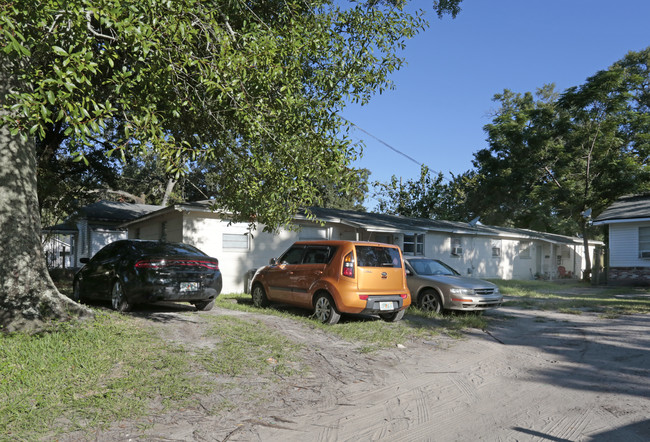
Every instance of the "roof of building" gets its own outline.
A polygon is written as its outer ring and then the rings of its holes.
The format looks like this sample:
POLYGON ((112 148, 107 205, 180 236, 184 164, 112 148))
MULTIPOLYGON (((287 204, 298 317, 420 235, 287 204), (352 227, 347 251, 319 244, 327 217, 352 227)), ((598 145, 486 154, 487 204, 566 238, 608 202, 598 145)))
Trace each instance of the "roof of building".
MULTIPOLYGON (((471 223, 421 218, 412 218, 395 215, 326 208, 311 207, 307 210, 301 211, 296 217, 296 221, 317 221, 338 223, 367 230, 373 232, 408 232, 412 233, 439 232, 444 232, 452 234, 461 234, 523 239, 524 240, 539 240, 552 243, 569 245, 582 244, 582 238, 554 234, 516 228, 490 226, 475 222, 471 223)), ((190 211, 212 213, 214 209, 214 200, 209 200, 180 203, 144 214, 141 218, 125 221, 124 226, 150 218, 172 211, 190 211)), ((589 240, 590 244, 602 244, 601 241, 589 240)))
POLYGON ((86 219, 90 225, 99 226, 116 227, 122 223, 136 219, 155 211, 162 209, 164 206, 155 205, 137 204, 102 200, 80 208, 63 223, 44 229, 53 232, 77 232, 76 221, 80 219, 86 219))
MULTIPOLYGON (((504 237, 538 240, 562 244, 582 244, 582 238, 561 235, 518 228, 502 227, 485 225, 479 222, 464 222, 405 217, 397 215, 392 215, 336 209, 312 207, 308 209, 318 220, 336 222, 377 232, 413 232, 413 233, 434 231, 455 234, 471 234, 483 236, 504 237)), ((301 218, 309 219, 305 212, 301 212, 301 218)), ((602 244, 602 242, 590 240, 590 244, 602 244)))
POLYGON ((615 223, 627 222, 650 221, 650 193, 645 194, 629 195, 620 198, 594 219, 594 225, 599 225, 615 223))

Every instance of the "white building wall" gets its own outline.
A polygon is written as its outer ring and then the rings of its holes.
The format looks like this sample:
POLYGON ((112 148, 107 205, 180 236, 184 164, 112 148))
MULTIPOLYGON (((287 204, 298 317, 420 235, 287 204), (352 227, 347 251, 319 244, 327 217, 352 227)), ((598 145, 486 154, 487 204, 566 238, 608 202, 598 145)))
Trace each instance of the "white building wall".
POLYGON ((634 223, 609 224, 609 263, 611 267, 650 267, 650 260, 639 258, 639 227, 649 227, 650 223, 646 222, 634 223))
POLYGON ((231 223, 227 220, 219 219, 216 214, 195 213, 185 214, 183 219, 184 233, 183 242, 194 245, 209 255, 218 258, 223 280, 222 293, 240 293, 246 291, 247 273, 251 270, 267 265, 270 259, 277 257, 298 239, 299 232, 282 230, 278 235, 262 231, 260 226, 250 232, 248 223, 231 223), (224 234, 231 235, 244 235, 248 237, 248 247, 243 249, 224 247, 224 234))
POLYGON ((91 230, 90 235, 90 244, 91 248, 90 253, 90 257, 94 256, 98 251, 106 245, 118 240, 127 238, 127 231, 122 231, 108 230, 98 229, 96 230, 91 230))

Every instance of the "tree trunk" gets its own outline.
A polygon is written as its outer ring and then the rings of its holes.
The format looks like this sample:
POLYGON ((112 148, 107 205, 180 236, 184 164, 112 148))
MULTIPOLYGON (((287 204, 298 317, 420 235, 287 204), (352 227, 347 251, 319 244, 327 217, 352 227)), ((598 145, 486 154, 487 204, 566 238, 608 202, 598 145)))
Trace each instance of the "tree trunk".
POLYGON ((161 205, 166 207, 168 205, 170 197, 175 185, 176 185, 177 181, 172 178, 169 178, 167 182, 167 183, 164 195, 162 200, 161 205))
MULTIPOLYGON (((72 301, 59 293, 48 273, 40 241, 41 228, 37 194, 36 146, 33 141, 23 139, 19 136, 12 136, 6 126, 0 124, 0 331, 6 332, 25 331, 31 332, 41 330, 53 321, 89 316, 93 313, 85 307, 72 301)), ((4 99, 9 88, 6 74, 0 70, 0 106, 4 105, 4 99)))

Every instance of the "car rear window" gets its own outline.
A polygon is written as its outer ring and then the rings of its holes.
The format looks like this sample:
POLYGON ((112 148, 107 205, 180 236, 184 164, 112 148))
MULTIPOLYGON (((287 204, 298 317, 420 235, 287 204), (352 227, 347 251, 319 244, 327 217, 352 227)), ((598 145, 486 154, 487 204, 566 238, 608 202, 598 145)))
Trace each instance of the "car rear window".
POLYGON ((141 243, 135 243, 135 247, 139 250, 147 254, 166 255, 181 255, 208 256, 198 249, 190 245, 181 243, 148 242, 143 242, 141 243))
POLYGON ((399 250, 393 247, 371 246, 362 246, 358 245, 354 247, 356 248, 357 265, 361 267, 393 267, 398 268, 402 266, 399 250))

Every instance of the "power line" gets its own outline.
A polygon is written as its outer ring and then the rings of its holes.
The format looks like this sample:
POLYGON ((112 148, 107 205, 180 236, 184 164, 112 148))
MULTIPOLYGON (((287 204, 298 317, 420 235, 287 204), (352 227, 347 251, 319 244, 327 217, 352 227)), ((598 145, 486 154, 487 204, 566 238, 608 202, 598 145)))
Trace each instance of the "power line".
MULTIPOLYGON (((396 148, 392 146, 383 140, 367 131, 348 119, 339 115, 339 116, 357 129, 361 131, 387 147, 398 154, 403 156, 414 163, 420 166, 427 166, 423 163, 420 163, 412 157, 396 148)), ((442 173, 437 171, 436 171, 428 166, 430 172, 437 174, 442 173)), ((450 180, 443 175, 443 178, 446 182, 450 180)))
POLYGON ((359 130, 370 136, 384 145, 395 152, 405 157, 419 166, 423 166, 423 163, 421 163, 416 160, 405 153, 395 148, 386 142, 365 130, 354 123, 346 119, 349 123, 359 130))

